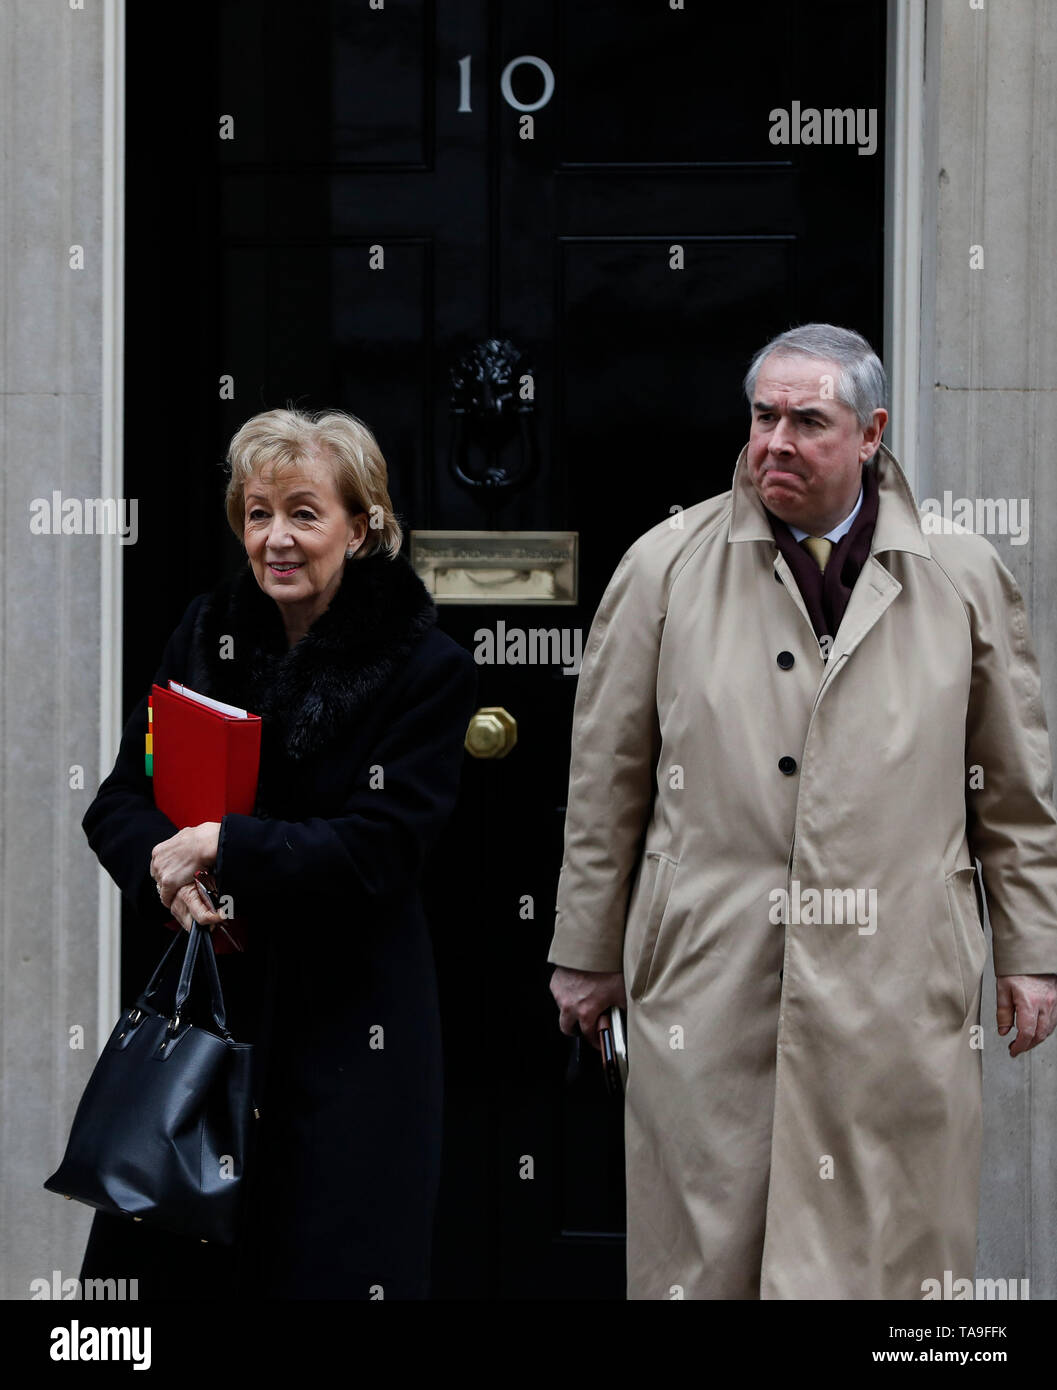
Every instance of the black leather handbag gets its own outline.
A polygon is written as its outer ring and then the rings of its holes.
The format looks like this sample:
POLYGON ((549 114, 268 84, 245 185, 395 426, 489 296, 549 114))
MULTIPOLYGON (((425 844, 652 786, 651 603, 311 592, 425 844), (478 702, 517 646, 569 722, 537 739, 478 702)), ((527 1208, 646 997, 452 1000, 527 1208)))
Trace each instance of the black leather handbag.
POLYGON ((97 1062, 77 1108, 64 1159, 43 1187, 98 1209, 206 1240, 230 1245, 236 1240, 256 1115, 252 1092, 253 1045, 234 1041, 227 1027, 221 986, 210 934, 196 923, 189 932, 174 994, 171 987, 183 932, 177 934, 133 1008, 119 1019, 97 1062), (188 1017, 196 960, 204 964, 210 995, 211 1027, 195 1025, 188 1017))

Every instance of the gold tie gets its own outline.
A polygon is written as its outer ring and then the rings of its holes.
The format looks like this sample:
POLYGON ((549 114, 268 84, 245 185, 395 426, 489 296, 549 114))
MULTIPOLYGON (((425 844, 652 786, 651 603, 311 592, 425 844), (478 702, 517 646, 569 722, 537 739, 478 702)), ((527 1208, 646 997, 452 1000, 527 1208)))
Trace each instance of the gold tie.
POLYGON ((809 536, 803 538, 801 544, 808 552, 816 562, 821 572, 824 570, 833 546, 833 542, 825 537, 809 536))

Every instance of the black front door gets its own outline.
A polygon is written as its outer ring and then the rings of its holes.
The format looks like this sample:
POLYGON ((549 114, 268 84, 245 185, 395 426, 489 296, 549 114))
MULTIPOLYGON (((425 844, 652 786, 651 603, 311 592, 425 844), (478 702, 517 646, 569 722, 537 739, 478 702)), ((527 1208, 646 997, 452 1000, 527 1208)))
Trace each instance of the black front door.
MULTIPOLYGON (((553 629, 574 653, 622 550, 647 527, 727 487, 749 422, 740 382, 754 348, 793 323, 821 319, 857 328, 880 345, 883 295, 884 0, 761 0, 747 7, 612 0, 328 0, 225 0, 167 8, 163 31, 147 5, 129 8, 126 493, 139 498, 142 544, 126 551, 127 704, 140 697, 161 640, 193 594, 209 586, 240 553, 223 520, 219 463, 233 431, 256 411, 282 404, 346 409, 368 421, 389 461, 395 503, 410 530, 566 531, 578 534, 579 596, 575 606, 502 604, 500 587, 478 604, 440 606, 445 629, 481 659, 480 705, 505 709, 517 723, 517 745, 502 759, 466 759, 464 793, 426 884, 442 990, 448 1093, 445 1174, 437 1236, 434 1289, 442 1298, 623 1296, 623 1182, 619 1107, 606 1098, 596 1065, 575 1088, 565 1083, 568 1043, 557 1033, 546 964, 558 872, 575 679, 568 662, 493 660, 512 630, 553 629), (489 381, 459 395, 451 370, 490 339, 510 344, 513 424, 488 434, 489 381), (453 477, 454 461, 473 479, 493 467, 499 486, 475 488, 453 477), (526 461, 532 476, 517 490, 501 486, 526 461)), ((143 972, 132 943, 124 952, 129 981, 143 972)))

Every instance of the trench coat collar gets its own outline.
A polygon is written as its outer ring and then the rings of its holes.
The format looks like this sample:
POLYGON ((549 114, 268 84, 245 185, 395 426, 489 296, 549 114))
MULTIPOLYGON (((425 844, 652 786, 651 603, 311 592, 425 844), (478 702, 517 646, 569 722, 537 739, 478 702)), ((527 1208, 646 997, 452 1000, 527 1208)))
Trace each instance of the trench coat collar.
MULTIPOLYGON (((902 551, 931 558, 931 550, 920 524, 920 518, 910 486, 896 459, 883 444, 869 465, 878 469, 878 514, 869 554, 851 594, 842 621, 825 654, 817 700, 827 691, 834 677, 901 592, 902 585, 878 558, 883 552, 902 551)), ((739 456, 733 483, 728 543, 752 540, 767 540, 773 549, 773 568, 814 636, 814 629, 796 581, 776 543, 765 511, 747 473, 747 445, 739 456)))
MULTIPOLYGON (((878 470, 879 497, 878 515, 870 550, 871 556, 887 551, 900 550, 930 558, 931 551, 921 527, 920 516, 909 482, 894 456, 883 443, 870 466, 878 470)), ((774 544, 773 534, 763 505, 749 477, 746 445, 739 456, 734 474, 728 541, 766 540, 774 544)))

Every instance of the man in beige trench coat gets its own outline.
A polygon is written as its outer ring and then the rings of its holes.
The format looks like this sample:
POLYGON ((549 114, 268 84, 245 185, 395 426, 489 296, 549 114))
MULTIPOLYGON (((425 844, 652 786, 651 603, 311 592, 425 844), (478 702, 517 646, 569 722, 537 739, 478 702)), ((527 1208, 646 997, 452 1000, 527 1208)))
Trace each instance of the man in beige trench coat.
POLYGON ((596 612, 578 682, 563 862, 550 960, 563 1032, 580 1028, 595 1044, 600 1013, 627 1002, 629 1068, 625 1108, 629 1298, 921 1299, 933 1280, 974 1278, 981 1127, 981 986, 986 953, 973 860, 980 861, 993 935, 1000 1035, 1015 1025, 1014 1058, 1051 1032, 1057 1008, 1057 832, 1041 684, 1019 591, 989 541, 964 531, 926 532, 904 473, 880 441, 886 422, 884 369, 863 338, 825 324, 786 333, 758 353, 746 380, 753 420, 730 490, 648 530, 624 555, 596 612))

